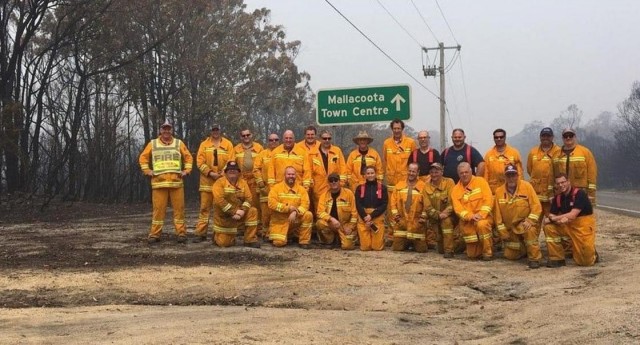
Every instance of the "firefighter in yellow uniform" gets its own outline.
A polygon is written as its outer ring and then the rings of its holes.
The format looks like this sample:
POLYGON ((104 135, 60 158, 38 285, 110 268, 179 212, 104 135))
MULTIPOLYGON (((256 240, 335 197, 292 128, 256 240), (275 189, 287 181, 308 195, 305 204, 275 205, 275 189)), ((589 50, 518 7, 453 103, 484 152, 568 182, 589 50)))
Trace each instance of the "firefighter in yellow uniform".
POLYGON ((297 235, 300 248, 305 249, 309 249, 313 216, 309 209, 309 201, 308 192, 301 185, 296 182, 296 169, 288 166, 285 170, 285 180, 276 184, 270 188, 268 200, 268 205, 272 212, 270 221, 269 238, 274 246, 279 247, 286 246, 289 235, 297 235))
POLYGON ((329 191, 330 187, 327 177, 334 173, 339 176, 341 186, 344 186, 346 179, 346 171, 344 157, 342 150, 337 146, 331 144, 332 136, 328 130, 323 130, 320 135, 321 143, 319 149, 308 151, 311 169, 313 204, 319 206, 320 199, 329 191))
POLYGON ((549 256, 547 267, 555 268, 566 265, 564 248, 561 243, 561 236, 570 236, 572 245, 572 256, 575 263, 580 266, 592 266, 600 260, 595 246, 596 221, 593 212, 593 207, 585 191, 580 188, 573 187, 565 174, 560 172, 555 179, 557 194, 552 203, 549 216, 544 221, 544 228, 549 256))
POLYGON ((382 161, 380 156, 377 151, 369 146, 373 140, 366 131, 360 131, 358 135, 352 139, 357 146, 349 155, 346 161, 346 176, 349 187, 355 193, 356 188, 360 185, 365 183, 365 168, 372 165, 376 171, 376 179, 380 182, 382 182, 384 178, 384 174, 382 171, 382 161))
POLYGON ((411 138, 402 134, 405 126, 403 120, 395 119, 389 124, 392 131, 392 136, 386 139, 383 143, 383 149, 382 147, 384 165, 385 169, 384 174, 387 180, 387 186, 390 196, 394 192, 396 184, 407 180, 407 166, 410 154, 417 148, 415 141, 411 138))
POLYGON ((316 225, 319 239, 321 244, 330 245, 334 243, 335 239, 335 234, 338 234, 342 250, 350 250, 354 249, 354 245, 356 226, 358 216, 353 192, 350 190, 341 186, 340 174, 335 173, 331 173, 328 177, 329 188, 320 199, 317 208, 317 215, 318 219, 316 225))
POLYGON ((493 132, 493 136, 495 145, 484 156, 485 165, 484 172, 484 177, 491 189, 491 193, 495 193, 496 189, 505 183, 505 178, 504 173, 506 165, 512 165, 516 167, 520 177, 523 178, 523 168, 520 154, 518 150, 506 144, 506 131, 502 129, 497 129, 493 132))
POLYGON ((556 174, 561 173, 566 174, 573 187, 581 188, 586 191, 591 202, 594 206, 596 204, 597 174, 597 165, 594 157, 591 151, 583 145, 577 144, 577 138, 575 130, 570 128, 563 130, 562 134, 563 140, 563 145, 558 156, 554 160, 554 169, 556 174))
POLYGON ((283 134, 283 144, 277 147, 273 151, 271 161, 268 171, 268 182, 269 186, 273 186, 285 180, 285 171, 287 167, 293 167, 297 173, 296 183, 301 184, 308 191, 311 184, 311 172, 307 154, 305 149, 296 145, 294 133, 290 130, 286 130, 283 134))
POLYGON ((528 182, 520 179, 518 171, 515 166, 510 165, 505 168, 506 183, 496 189, 494 209, 494 216, 499 236, 504 242, 504 257, 511 260, 518 260, 526 254, 529 268, 536 269, 540 267, 541 254, 538 240, 540 227, 538 226, 542 211, 542 207, 534 189, 528 182))
POLYGON ((542 206, 544 216, 548 215, 550 208, 550 202, 553 198, 554 194, 554 160, 560 155, 561 148, 553 142, 553 130, 547 126, 540 131, 540 145, 533 147, 528 155, 527 162, 527 171, 530 177, 529 181, 536 192, 542 206))
POLYGON ((160 240, 167 205, 170 200, 173 210, 174 224, 179 243, 186 243, 186 231, 184 207, 184 196, 183 177, 189 174, 192 170, 193 158, 186 146, 181 140, 173 137, 173 128, 170 122, 166 121, 161 125, 159 137, 150 141, 145 147, 140 156, 139 161, 143 174, 151 177, 152 199, 153 211, 151 228, 148 237, 148 243, 153 244, 160 240))
POLYGON ((392 249, 395 251, 403 251, 412 246, 416 252, 423 253, 427 251, 426 228, 426 213, 424 213, 424 204, 422 192, 425 186, 424 182, 420 181, 418 177, 419 168, 417 163, 412 163, 407 166, 408 173, 406 181, 401 181, 396 184, 396 188, 390 197, 390 211, 394 221, 393 230, 393 238, 392 249))
POLYGON ((235 245, 236 237, 238 230, 238 226, 245 225, 244 238, 244 246, 256 248, 261 247, 257 235, 258 213, 256 208, 252 206, 251 201, 253 197, 249 186, 245 180, 240 178, 240 168, 236 162, 230 160, 224 170, 225 175, 216 181, 212 188, 213 201, 214 206, 213 225, 214 236, 213 240, 216 245, 222 247, 227 247, 235 245))
POLYGON ((358 217, 357 228, 361 251, 380 251, 384 249, 385 245, 384 220, 384 214, 389 203, 388 193, 386 187, 377 178, 377 172, 375 166, 368 166, 365 170, 365 174, 366 182, 357 187, 354 195, 356 199, 356 206, 358 213, 358 217))
POLYGON ((424 207, 428 223, 427 232, 434 232, 436 235, 438 252, 446 258, 452 258, 458 247, 460 247, 460 237, 455 228, 453 208, 450 201, 450 193, 455 184, 453 180, 443 176, 443 166, 437 162, 432 164, 429 171, 430 181, 426 183, 423 192, 424 207))
POLYGON ((209 218, 213 203, 213 197, 211 189, 216 180, 222 177, 224 168, 228 161, 234 161, 234 153, 233 144, 227 139, 221 136, 221 130, 219 124, 213 124, 211 130, 211 135, 200 144, 197 154, 196 159, 197 166, 200 172, 200 182, 199 186, 200 198, 200 211, 194 234, 194 242, 200 242, 206 239, 209 222, 209 218))
POLYGON ((242 171, 241 176, 248 184, 252 195, 251 205, 259 205, 259 197, 257 183, 253 173, 254 165, 258 155, 264 148, 260 143, 253 141, 253 135, 249 129, 245 129, 240 132, 240 138, 241 142, 234 147, 234 154, 236 162, 242 171))
POLYGON ((273 151, 279 144, 279 138, 277 134, 273 133, 268 136, 268 141, 267 148, 259 153, 255 161, 254 168, 254 176, 259 193, 260 205, 260 225, 263 231, 262 236, 268 239, 268 231, 271 211, 268 207, 268 201, 269 185, 267 184, 268 176, 268 171, 273 151))
POLYGON ((490 187, 484 178, 472 175, 471 167, 468 162, 463 162, 458 165, 457 170, 459 177, 459 182, 452 188, 451 195, 451 201, 455 212, 458 216, 460 221, 459 225, 462 232, 466 247, 467 256, 472 259, 481 258, 486 261, 493 259, 492 242, 492 235, 493 219, 491 214, 493 202, 493 198, 490 187))

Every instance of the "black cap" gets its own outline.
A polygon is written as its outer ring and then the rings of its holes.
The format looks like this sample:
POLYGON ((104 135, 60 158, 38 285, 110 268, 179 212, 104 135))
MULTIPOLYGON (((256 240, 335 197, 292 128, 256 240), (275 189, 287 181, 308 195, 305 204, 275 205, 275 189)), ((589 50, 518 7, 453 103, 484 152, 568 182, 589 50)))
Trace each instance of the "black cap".
POLYGON ((553 131, 550 127, 546 127, 542 129, 540 133, 540 136, 545 135, 549 135, 554 136, 553 131))
POLYGON ((234 170, 239 172, 241 171, 239 166, 238 165, 235 161, 228 161, 226 165, 224 171, 224 172, 228 172, 230 170, 234 170))

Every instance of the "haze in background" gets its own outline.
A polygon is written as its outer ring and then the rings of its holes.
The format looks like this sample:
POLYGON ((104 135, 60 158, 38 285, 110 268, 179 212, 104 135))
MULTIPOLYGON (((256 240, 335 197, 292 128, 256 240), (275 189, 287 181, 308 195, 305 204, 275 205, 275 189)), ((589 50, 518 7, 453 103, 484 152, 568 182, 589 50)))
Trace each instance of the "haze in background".
MULTIPOLYGON (((501 126, 511 135, 520 132, 525 124, 537 120, 548 124, 570 105, 575 103, 584 113, 583 123, 605 111, 616 112, 616 106, 627 97, 634 81, 640 79, 640 30, 637 16, 640 11, 640 1, 523 1, 452 1, 440 0, 439 4, 455 36, 454 40, 434 0, 379 0, 422 46, 436 47, 441 40, 447 46, 462 45, 461 59, 457 59, 447 75, 447 99, 450 115, 446 124, 448 139, 452 127, 465 127, 468 139, 483 153, 493 144, 491 132, 501 126), (431 34, 416 9, 414 3, 438 39, 431 34)), ((416 129, 439 130, 439 104, 437 99, 398 68, 352 27, 323 0, 246 0, 249 10, 264 6, 272 10, 272 23, 285 26, 289 40, 302 40, 302 48, 296 62, 301 69, 310 72, 312 89, 393 84, 411 84, 413 114, 409 125, 416 129)), ((437 94, 440 89, 434 78, 424 78, 421 67, 428 62, 418 45, 385 11, 376 0, 329 0, 346 16, 421 83, 437 94)), ((448 65, 453 56, 454 50, 447 50, 445 58, 448 65)), ((429 64, 439 63, 432 51, 428 56, 429 64)))

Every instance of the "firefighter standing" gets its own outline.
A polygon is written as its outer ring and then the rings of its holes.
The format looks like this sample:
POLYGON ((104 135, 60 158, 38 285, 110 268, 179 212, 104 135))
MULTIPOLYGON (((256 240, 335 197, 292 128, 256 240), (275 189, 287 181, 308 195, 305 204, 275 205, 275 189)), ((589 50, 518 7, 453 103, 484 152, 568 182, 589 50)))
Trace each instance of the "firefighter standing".
POLYGON ((139 157, 139 161, 143 174, 151 177, 152 199, 153 211, 151 228, 148 237, 148 243, 153 244, 160 240, 167 205, 170 200, 173 210, 174 224, 179 243, 186 243, 186 231, 184 207, 184 191, 183 178, 191 172, 193 160, 192 155, 182 141, 173 137, 173 128, 170 122, 166 121, 160 126, 160 136, 150 141, 146 146, 139 157))

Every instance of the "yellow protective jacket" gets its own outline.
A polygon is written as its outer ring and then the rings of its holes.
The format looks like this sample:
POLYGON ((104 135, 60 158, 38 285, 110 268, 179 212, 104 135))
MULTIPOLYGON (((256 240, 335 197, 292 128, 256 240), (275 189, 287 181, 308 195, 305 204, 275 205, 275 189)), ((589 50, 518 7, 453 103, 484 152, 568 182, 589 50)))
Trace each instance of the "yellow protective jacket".
POLYGON ((430 183, 426 183, 423 192, 424 206, 426 215, 431 219, 440 220, 439 215, 442 211, 450 210, 453 215, 453 207, 450 201, 450 196, 452 188, 455 186, 455 182, 451 179, 443 176, 440 182, 437 186, 430 183))
POLYGON ((238 209, 243 209, 246 213, 251 207, 252 196, 251 191, 246 181, 239 178, 235 186, 227 178, 223 176, 215 182, 212 188, 213 197, 214 217, 224 214, 225 217, 230 217, 234 215, 238 209))
MULTIPOLYGON (((361 173, 362 156, 357 146, 349 155, 346 161, 346 172, 347 182, 349 183, 349 187, 353 190, 358 186, 365 183, 365 177, 361 173)), ((384 174, 382 168, 382 161, 380 156, 376 150, 371 147, 369 147, 366 155, 365 156, 366 166, 375 166, 377 173, 377 181, 382 182, 384 178, 384 174)))
POLYGON ((485 164, 484 175, 485 180, 489 183, 492 193, 501 185, 505 183, 505 178, 504 173, 506 165, 513 165, 517 168, 520 179, 524 179, 521 157, 517 149, 505 144, 506 146, 504 151, 501 155, 495 146, 488 151, 487 152, 484 157, 485 164))
POLYGON ((384 173, 388 182, 387 187, 390 192, 394 192, 394 186, 401 181, 406 181, 407 175, 407 163, 411 154, 417 147, 415 141, 403 134, 399 143, 396 143, 393 137, 388 138, 384 141, 383 146, 384 173))
POLYGON ((519 180, 514 194, 510 194, 507 190, 506 184, 499 187, 496 191, 494 209, 494 218, 497 225, 497 230, 502 233, 506 231, 511 230, 518 225, 524 220, 528 218, 534 225, 539 222, 542 211, 542 206, 532 185, 526 181, 519 180))
POLYGON ((264 150, 263 146, 260 143, 254 142, 252 144, 251 153, 253 161, 253 165, 249 171, 246 171, 244 164, 245 150, 242 143, 237 144, 234 148, 234 152, 235 160, 241 170, 242 176, 245 180, 249 181, 250 180, 254 180, 253 170, 255 166, 257 157, 260 152, 264 150))
POLYGON ((311 184, 311 177, 310 164, 306 150, 296 145, 289 152, 285 149, 283 143, 273 150, 271 158, 271 163, 268 168, 268 184, 271 186, 284 181, 285 170, 287 166, 291 166, 295 168, 297 173, 296 180, 298 184, 302 184, 307 191, 311 184))
POLYGON ((401 181, 396 184, 396 190, 390 197, 390 207, 392 216, 400 215, 404 219, 409 222, 416 222, 424 212, 424 208, 423 191, 425 187, 424 182, 417 180, 415 185, 411 191, 409 189, 406 181, 401 181), (406 203, 410 191, 412 196, 411 205, 408 211, 406 208, 406 203))
POLYGON ((172 142, 168 144, 163 144, 159 137, 150 141, 141 153, 139 157, 139 163, 142 170, 145 174, 153 170, 154 157, 154 150, 157 155, 161 151, 166 150, 172 152, 170 160, 176 162, 174 171, 159 173, 155 171, 151 179, 151 185, 152 189, 165 188, 179 188, 183 187, 183 180, 180 172, 183 170, 188 174, 192 171, 193 158, 185 144, 180 140, 176 138, 172 138, 172 142))
POLYGON ((255 180, 257 184, 264 183, 264 187, 265 188, 261 189, 260 202, 267 202, 267 199, 269 187, 267 183, 268 177, 268 168, 271 163, 271 159, 273 150, 269 149, 265 149, 258 154, 254 163, 254 167, 253 172, 255 180))
POLYGON ((472 176, 470 181, 467 186, 464 186, 460 180, 452 189, 451 194, 451 201, 455 212, 459 218, 466 221, 470 221, 475 213, 479 213, 484 220, 491 214, 493 202, 493 196, 490 187, 484 178, 476 176, 472 176))
MULTIPOLYGON (((355 200, 355 197, 352 191, 346 188, 342 188, 336 200, 337 204, 338 219, 341 224, 350 224, 354 229, 357 222, 358 216, 355 200)), ((317 209, 317 218, 328 222, 331 217, 330 213, 334 201, 331 195, 331 191, 328 191, 321 196, 317 209)))
POLYGON ((554 165, 554 160, 558 157, 561 150, 558 145, 553 144, 553 146, 546 151, 542 150, 540 146, 533 147, 528 155, 527 164, 527 171, 530 177, 530 182, 537 194, 540 201, 543 202, 550 202, 554 195, 555 176, 554 165))
POLYGON ((308 211, 310 203, 308 192, 300 184, 296 184, 292 187, 289 187, 284 181, 276 184, 270 188, 268 199, 268 207, 272 210, 271 219, 272 224, 282 223, 286 221, 289 215, 289 206, 293 206, 297 208, 299 216, 308 211))
POLYGON ((312 185, 315 193, 324 194, 329 188, 327 176, 332 173, 336 173, 340 175, 341 185, 342 187, 346 182, 346 168, 344 156, 342 151, 338 146, 332 145, 328 152, 328 168, 326 171, 322 158, 322 156, 320 152, 321 148, 317 150, 309 151, 308 156, 311 166, 312 185))
POLYGON ((200 173, 200 178, 199 191, 206 192, 210 192, 213 184, 215 180, 207 175, 211 172, 222 174, 225 166, 228 161, 234 160, 235 155, 232 142, 222 136, 218 147, 215 146, 211 137, 209 137, 200 143, 196 158, 196 163, 200 173), (217 155, 217 165, 214 165, 215 158, 217 155))
POLYGON ((317 140, 315 141, 314 145, 310 146, 307 145, 305 140, 304 140, 297 142, 295 145, 295 147, 297 147, 304 150, 304 151, 308 153, 316 150, 320 148, 321 142, 317 140))
POLYGON ((556 173, 561 172, 567 174, 572 186, 575 187, 586 189, 588 196, 592 203, 595 203, 596 194, 597 166, 595 159, 591 151, 584 146, 580 145, 577 145, 568 157, 561 149, 558 156, 554 160, 554 169, 556 173), (567 161, 568 163, 568 172, 567 169, 567 161))

